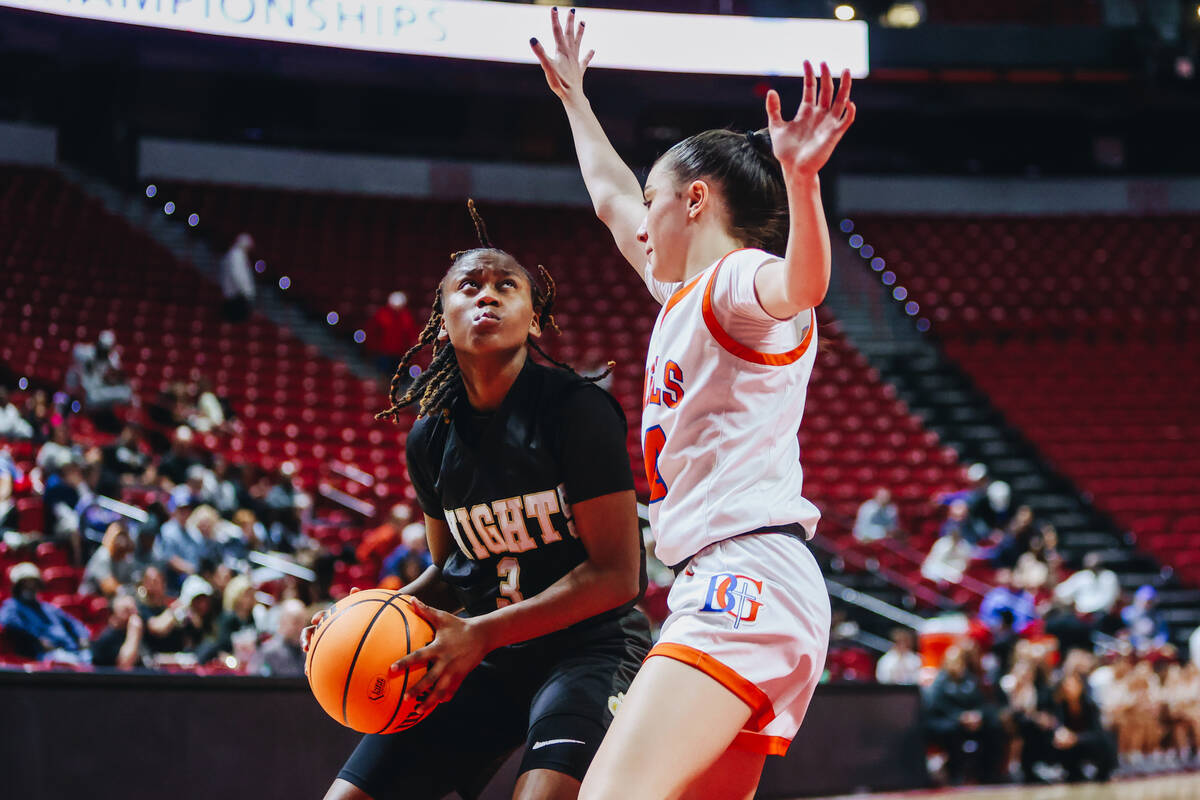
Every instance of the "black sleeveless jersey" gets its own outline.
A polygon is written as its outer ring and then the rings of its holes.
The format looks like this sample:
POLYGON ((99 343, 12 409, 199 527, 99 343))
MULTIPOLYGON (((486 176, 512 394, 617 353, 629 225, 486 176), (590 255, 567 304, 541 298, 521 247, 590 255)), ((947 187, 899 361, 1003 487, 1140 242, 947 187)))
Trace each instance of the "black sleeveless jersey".
MULTIPOLYGON (((569 505, 634 487, 626 441, 627 428, 623 411, 609 393, 567 371, 538 364, 528 359, 500 407, 493 413, 479 414, 462 395, 452 405, 449 421, 438 414, 417 420, 408 436, 406 448, 408 472, 424 513, 446 519, 457 546, 441 569, 443 578, 454 588, 468 616, 476 616, 540 593, 586 559, 586 550, 575 531, 569 505)), ((576 630, 623 617, 638 600, 583 621, 567 630, 576 630)), ((644 547, 639 598, 646 585, 644 547)))

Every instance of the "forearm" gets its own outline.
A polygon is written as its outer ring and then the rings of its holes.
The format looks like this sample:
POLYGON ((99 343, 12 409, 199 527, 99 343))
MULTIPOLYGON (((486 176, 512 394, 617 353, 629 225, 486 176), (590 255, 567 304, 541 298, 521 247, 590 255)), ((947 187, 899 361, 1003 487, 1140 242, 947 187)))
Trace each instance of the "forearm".
POLYGON ((598 217, 608 225, 611 221, 618 201, 622 198, 630 199, 640 205, 642 201, 642 189, 632 170, 626 165, 609 140, 586 97, 580 95, 563 103, 572 133, 581 173, 598 217))
POLYGON ((819 177, 815 173, 789 176, 785 182, 789 206, 789 235, 785 258, 785 278, 784 289, 790 305, 798 311, 815 307, 824 299, 829 284, 831 268, 831 246, 821 198, 819 177))
POLYGON ((141 632, 135 633, 132 632, 127 634, 123 644, 118 654, 116 665, 118 669, 130 669, 137 665, 141 641, 141 632))
POLYGON ((638 573, 618 568, 603 569, 586 560, 539 594, 471 620, 479 629, 488 644, 488 651, 549 634, 628 602, 636 597, 638 589, 638 573))
POLYGON ((444 611, 455 612, 461 608, 461 604, 452 587, 443 579, 441 568, 435 564, 429 567, 416 579, 400 590, 405 594, 411 595, 427 605, 444 611))

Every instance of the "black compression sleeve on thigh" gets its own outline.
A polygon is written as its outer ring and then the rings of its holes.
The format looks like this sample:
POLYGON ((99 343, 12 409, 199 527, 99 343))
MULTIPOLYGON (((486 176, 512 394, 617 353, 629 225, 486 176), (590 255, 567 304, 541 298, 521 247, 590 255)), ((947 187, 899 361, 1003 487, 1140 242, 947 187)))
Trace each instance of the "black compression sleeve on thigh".
POLYGON ((521 773, 535 769, 545 769, 567 774, 581 781, 598 749, 605 733, 604 727, 594 719, 574 714, 557 714, 544 717, 536 722, 530 730, 520 768, 521 773))

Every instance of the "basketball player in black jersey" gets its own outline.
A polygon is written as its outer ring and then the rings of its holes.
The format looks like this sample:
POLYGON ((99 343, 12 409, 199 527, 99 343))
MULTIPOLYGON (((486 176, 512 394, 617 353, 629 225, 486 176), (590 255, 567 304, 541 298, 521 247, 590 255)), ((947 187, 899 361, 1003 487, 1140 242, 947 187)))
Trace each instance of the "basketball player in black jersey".
POLYGON ((421 347, 434 344, 433 363, 401 397, 398 378, 392 384, 392 407, 379 416, 397 419, 401 408, 418 401, 420 414, 406 441, 408 471, 423 511, 433 566, 403 590, 422 601, 415 608, 437 629, 434 642, 395 663, 393 671, 428 663, 428 673, 410 690, 435 709, 415 727, 393 735, 365 735, 326 795, 326 800, 438 799, 454 789, 468 799, 476 795, 511 751, 525 748, 514 796, 523 800, 573 798, 613 715, 649 647, 648 623, 634 606, 645 587, 645 569, 622 409, 608 393, 567 369, 536 364, 528 353, 545 327, 553 325, 554 283, 540 267, 544 290, 512 256, 490 246, 482 221, 469 203, 482 247, 457 254, 437 291, 432 316, 415 348, 401 361, 398 377, 421 347))

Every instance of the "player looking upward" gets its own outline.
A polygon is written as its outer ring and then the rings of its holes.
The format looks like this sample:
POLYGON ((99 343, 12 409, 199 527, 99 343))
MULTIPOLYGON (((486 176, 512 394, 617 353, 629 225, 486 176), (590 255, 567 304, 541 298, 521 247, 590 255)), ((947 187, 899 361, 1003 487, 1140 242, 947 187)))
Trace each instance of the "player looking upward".
POLYGON ((573 798, 614 711, 649 647, 648 624, 634 605, 645 587, 645 569, 622 410, 608 393, 568 369, 539 365, 528 355, 545 326, 553 327, 554 282, 540 269, 544 288, 509 254, 493 247, 471 205, 482 247, 456 254, 436 293, 432 314, 415 347, 400 361, 398 377, 421 347, 434 345, 432 365, 401 395, 399 377, 392 382, 392 406, 378 416, 398 419, 401 408, 418 402, 420 415, 406 441, 408 471, 422 508, 433 565, 404 591, 417 597, 416 611, 436 628, 435 641, 393 665, 393 672, 414 664, 429 664, 428 673, 410 690, 437 707, 418 725, 393 735, 365 735, 325 797, 329 800, 437 799, 456 789, 465 797, 475 797, 510 751, 525 746, 515 798, 573 798))
POLYGON ((552 90, 563 101, 584 179, 598 216, 609 228, 619 249, 661 304, 647 354, 642 434, 657 555, 678 571, 668 599, 671 614, 610 729, 581 789, 581 798, 740 798, 754 795, 766 754, 783 754, 798 729, 822 671, 828 643, 830 607, 822 576, 805 542, 815 531, 820 512, 803 495, 797 436, 817 344, 815 307, 827 292, 831 257, 817 174, 855 117, 847 71, 835 96, 830 69, 822 64, 820 82, 807 62, 802 104, 794 118, 784 119, 776 92, 766 96, 767 131, 706 131, 675 144, 654 164, 643 187, 612 147, 582 90, 582 78, 593 54, 580 55, 584 26, 571 11, 564 27, 555 8, 551 21, 557 52, 551 57, 537 40, 530 41, 552 90))

